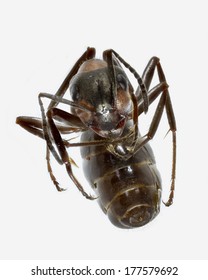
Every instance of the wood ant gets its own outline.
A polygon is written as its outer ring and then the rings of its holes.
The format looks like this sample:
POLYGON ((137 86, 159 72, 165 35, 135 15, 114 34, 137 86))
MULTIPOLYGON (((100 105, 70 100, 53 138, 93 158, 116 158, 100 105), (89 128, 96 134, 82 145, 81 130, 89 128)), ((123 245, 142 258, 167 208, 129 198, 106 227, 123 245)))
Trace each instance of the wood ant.
POLYGON ((83 164, 83 169, 87 180, 96 194, 100 207, 114 225, 121 228, 131 228, 143 226, 155 218, 160 211, 161 197, 161 180, 152 150, 148 143, 154 136, 156 132, 165 107, 170 130, 172 134, 173 151, 171 184, 169 198, 165 205, 170 206, 173 200, 175 185, 176 161, 176 123, 165 76, 158 57, 152 57, 144 70, 142 77, 116 52, 110 49, 103 52, 103 59, 95 59, 95 49, 89 47, 75 64, 55 94, 39 93, 38 98, 42 116, 38 118, 21 116, 17 118, 16 122, 29 132, 45 140, 47 147, 47 166, 52 180, 58 191, 63 191, 53 173, 50 162, 50 153, 54 156, 58 163, 64 165, 69 176, 82 194, 88 199, 95 199, 87 193, 72 172, 72 167, 75 163, 68 153, 71 147, 80 147, 83 164), (141 136, 138 127, 138 119, 140 115, 147 112, 149 107, 158 97, 160 98, 148 131, 145 136, 141 136), (73 143, 62 138, 64 134, 81 132, 81 142, 73 143), (128 78, 121 65, 125 66, 133 75, 137 81, 138 87, 135 92, 128 78), (160 82, 150 90, 150 85, 154 74, 156 68, 160 82), (62 103, 68 105, 71 110, 65 111, 56 107, 62 103), (46 111, 42 101, 43 97, 49 99, 50 103, 46 111), (70 99, 63 98, 68 88, 70 92, 70 99))

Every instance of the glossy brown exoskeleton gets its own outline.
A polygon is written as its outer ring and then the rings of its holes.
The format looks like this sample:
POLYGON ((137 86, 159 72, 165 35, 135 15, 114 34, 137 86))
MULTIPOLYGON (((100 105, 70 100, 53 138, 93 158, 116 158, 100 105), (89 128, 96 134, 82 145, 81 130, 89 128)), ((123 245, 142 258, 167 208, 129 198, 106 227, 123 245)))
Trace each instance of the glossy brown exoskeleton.
POLYGON ((24 117, 18 117, 16 122, 31 133, 45 139, 47 146, 47 163, 50 176, 58 191, 62 191, 52 171, 50 163, 50 152, 59 163, 65 165, 68 174, 74 183, 85 197, 89 199, 95 199, 86 193, 84 189, 72 172, 73 159, 69 156, 67 149, 75 146, 80 147, 84 165, 83 170, 88 181, 95 192, 99 203, 102 209, 114 225, 123 228, 130 228, 142 226, 149 222, 159 213, 161 201, 161 180, 160 175, 156 167, 154 155, 148 143, 154 136, 159 124, 165 107, 170 129, 172 133, 173 142, 172 180, 170 194, 166 206, 172 205, 175 181, 176 159, 176 125, 165 76, 158 58, 152 57, 144 71, 142 77, 122 58, 112 49, 103 52, 103 59, 95 59, 95 48, 88 48, 86 52, 80 57, 54 96, 43 92, 39 94, 39 102, 41 110, 42 118, 24 117), (143 112, 147 112, 150 105, 159 95, 160 97, 157 107, 148 131, 146 135, 141 136, 138 129, 138 118, 143 112), (81 132, 81 139, 79 143, 75 143, 63 139, 62 134, 81 132), (138 87, 135 92, 126 74, 122 68, 121 63, 134 75, 138 83, 138 87), (155 70, 157 68, 159 82, 156 86, 149 90, 155 70), (67 112, 57 107, 60 102, 69 105, 71 111, 67 112), (47 98, 51 101, 46 113, 41 98, 47 98), (69 87, 71 99, 64 98, 64 94, 69 87))

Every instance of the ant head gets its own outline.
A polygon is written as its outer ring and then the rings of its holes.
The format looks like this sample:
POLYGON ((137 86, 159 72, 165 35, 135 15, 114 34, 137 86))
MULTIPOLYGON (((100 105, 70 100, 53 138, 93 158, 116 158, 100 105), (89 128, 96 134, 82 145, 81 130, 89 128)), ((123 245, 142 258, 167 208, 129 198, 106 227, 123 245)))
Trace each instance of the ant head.
POLYGON ((79 108, 74 109, 76 114, 85 125, 86 126, 102 137, 109 138, 114 138, 120 136, 122 133, 126 122, 132 111, 132 103, 130 91, 132 88, 128 79, 121 67, 117 66, 114 67, 116 73, 112 76, 106 62, 102 60, 92 59, 83 63, 78 72, 71 81, 70 86, 70 92, 72 100, 75 104, 79 105, 79 108), (84 107, 84 110, 80 109, 84 107))

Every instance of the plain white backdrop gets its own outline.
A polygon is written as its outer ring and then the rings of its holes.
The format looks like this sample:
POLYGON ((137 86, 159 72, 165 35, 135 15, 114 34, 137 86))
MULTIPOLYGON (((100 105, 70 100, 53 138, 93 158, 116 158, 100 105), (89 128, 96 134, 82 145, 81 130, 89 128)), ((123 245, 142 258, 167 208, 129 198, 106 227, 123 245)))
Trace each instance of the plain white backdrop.
MULTIPOLYGON (((1 37, 0 52, 1 100, 0 104, 1 138, 0 230, 0 259, 208 259, 208 173, 207 169, 208 149, 207 122, 208 118, 207 105, 208 26, 206 1, 168 1, 162 0, 100 1, 90 0, 62 1, 0 1, 0 21, 1 37), (175 199, 173 206, 169 208, 162 206, 160 215, 152 222, 145 227, 132 230, 122 230, 113 226, 99 208, 96 201, 86 201, 67 176, 64 168, 53 162, 53 167, 57 178, 63 187, 67 187, 67 191, 62 193, 56 191, 47 172, 45 157, 45 145, 42 140, 26 132, 15 124, 16 117, 20 115, 40 116, 37 96, 39 92, 55 92, 72 66, 88 46, 96 47, 99 57, 104 49, 113 48, 141 74, 149 59, 154 55, 160 57, 170 88, 170 92, 177 122, 177 175, 175 199)), ((164 138, 168 128, 168 120, 164 116, 155 139, 151 142, 162 178, 164 191, 163 198, 167 198, 170 182, 171 160, 171 134, 164 138)), ((147 131, 152 116, 147 115, 140 120, 143 134, 147 131)), ((82 177, 81 165, 76 173, 88 192, 93 193, 82 177)), ((77 148, 71 154, 75 161, 79 153, 77 148)))

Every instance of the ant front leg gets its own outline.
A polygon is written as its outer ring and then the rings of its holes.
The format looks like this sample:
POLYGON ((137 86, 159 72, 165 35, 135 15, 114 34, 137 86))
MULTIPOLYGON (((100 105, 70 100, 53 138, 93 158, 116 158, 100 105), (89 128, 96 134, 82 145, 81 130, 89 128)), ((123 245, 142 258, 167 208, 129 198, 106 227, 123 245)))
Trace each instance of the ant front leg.
MULTIPOLYGON (((41 138, 41 139, 45 140, 45 136, 43 130, 42 123, 42 119, 38 118, 31 117, 25 116, 21 116, 16 119, 16 123, 19 124, 19 125, 30 133, 41 138)), ((62 191, 65 189, 60 188, 59 184, 54 175, 50 164, 50 154, 48 146, 47 147, 46 156, 48 171, 52 180, 58 191, 62 191)), ((63 127, 64 126, 60 127, 63 128, 63 127)), ((68 132, 68 127, 67 130, 68 132)), ((52 146, 52 143, 51 144, 52 146)))
MULTIPOLYGON (((44 137, 46 141, 47 145, 47 159, 48 169, 52 179, 57 188, 57 182, 52 172, 50 163, 49 150, 60 164, 64 164, 66 168, 67 172, 69 176, 83 195, 84 196, 88 199, 93 199, 95 198, 90 195, 86 193, 81 185, 74 175, 72 171, 72 164, 75 164, 73 160, 69 155, 66 149, 65 144, 57 127, 53 119, 53 118, 57 117, 61 118, 65 117, 67 122, 67 115, 70 120, 70 118, 71 114, 62 111, 57 108, 51 108, 51 109, 47 111, 47 119, 46 117, 41 97, 48 97, 48 95, 43 94, 39 94, 39 102, 41 109, 42 117, 42 121, 44 137), (53 145, 53 141, 58 151, 58 154, 57 152, 53 145)), ((64 190, 63 189, 56 188, 60 191, 64 190)))
MULTIPOLYGON (((176 162, 176 123, 172 105, 165 76, 162 68, 158 58, 154 56, 150 61, 145 69, 142 77, 147 89, 149 89, 154 73, 156 67, 158 74, 160 83, 153 88, 148 92, 149 104, 153 103, 154 100, 162 93, 157 107, 151 123, 149 129, 148 133, 144 136, 144 140, 136 147, 136 150, 140 149, 140 147, 147 143, 151 139, 153 138, 156 132, 160 122, 163 112, 165 107, 170 130, 172 133, 172 143, 173 147, 172 160, 172 168, 171 181, 170 193, 168 201, 164 204, 169 207, 173 202, 174 192, 175 188, 176 162)), ((143 111, 143 104, 140 92, 137 89, 137 95, 139 106, 138 105, 139 116, 143 111)))
POLYGON ((30 133, 41 138, 42 139, 44 139, 44 136, 42 128, 42 120, 39 118, 32 117, 26 116, 20 116, 16 118, 16 124, 18 124, 19 125, 30 133))
MULTIPOLYGON (((42 120, 41 118, 26 116, 20 116, 16 118, 16 123, 26 130, 30 133, 34 135, 39 137, 44 140, 44 136, 42 126, 42 120)), ((68 120, 65 124, 63 119, 62 120, 63 124, 60 122, 56 124, 57 127, 61 134, 69 134, 73 132, 78 132, 83 131, 83 128, 78 126, 78 123, 82 123, 81 122, 78 118, 73 115, 70 114, 71 118, 70 123, 68 123, 68 120)))
MULTIPOLYGON (((69 156, 62 138, 53 120, 54 112, 53 108, 47 112, 48 123, 50 127, 50 130, 54 140, 56 146, 58 150, 63 164, 65 164, 66 169, 69 176, 82 194, 84 196, 88 199, 93 199, 95 198, 90 195, 89 195, 86 193, 81 185, 74 175, 72 171, 72 165, 74 162, 69 156)), ((56 113, 57 115, 57 110, 56 113)))
MULTIPOLYGON (((54 113, 56 121, 60 122, 55 124, 58 130, 61 134, 65 134, 76 133, 85 130, 79 118, 71 114, 57 108, 53 108, 54 113)), ((39 137, 44 140, 45 140, 44 135, 42 124, 42 119, 40 118, 25 116, 19 116, 21 117, 17 117, 16 122, 18 124, 23 128, 32 134, 39 137)), ((48 171, 52 180, 58 191, 62 191, 65 190, 61 188, 60 189, 59 184, 54 175, 52 169, 50 162, 50 151, 47 145, 46 155, 47 165, 48 171)), ((68 145, 68 141, 64 140, 63 140, 66 147, 68 145)))

